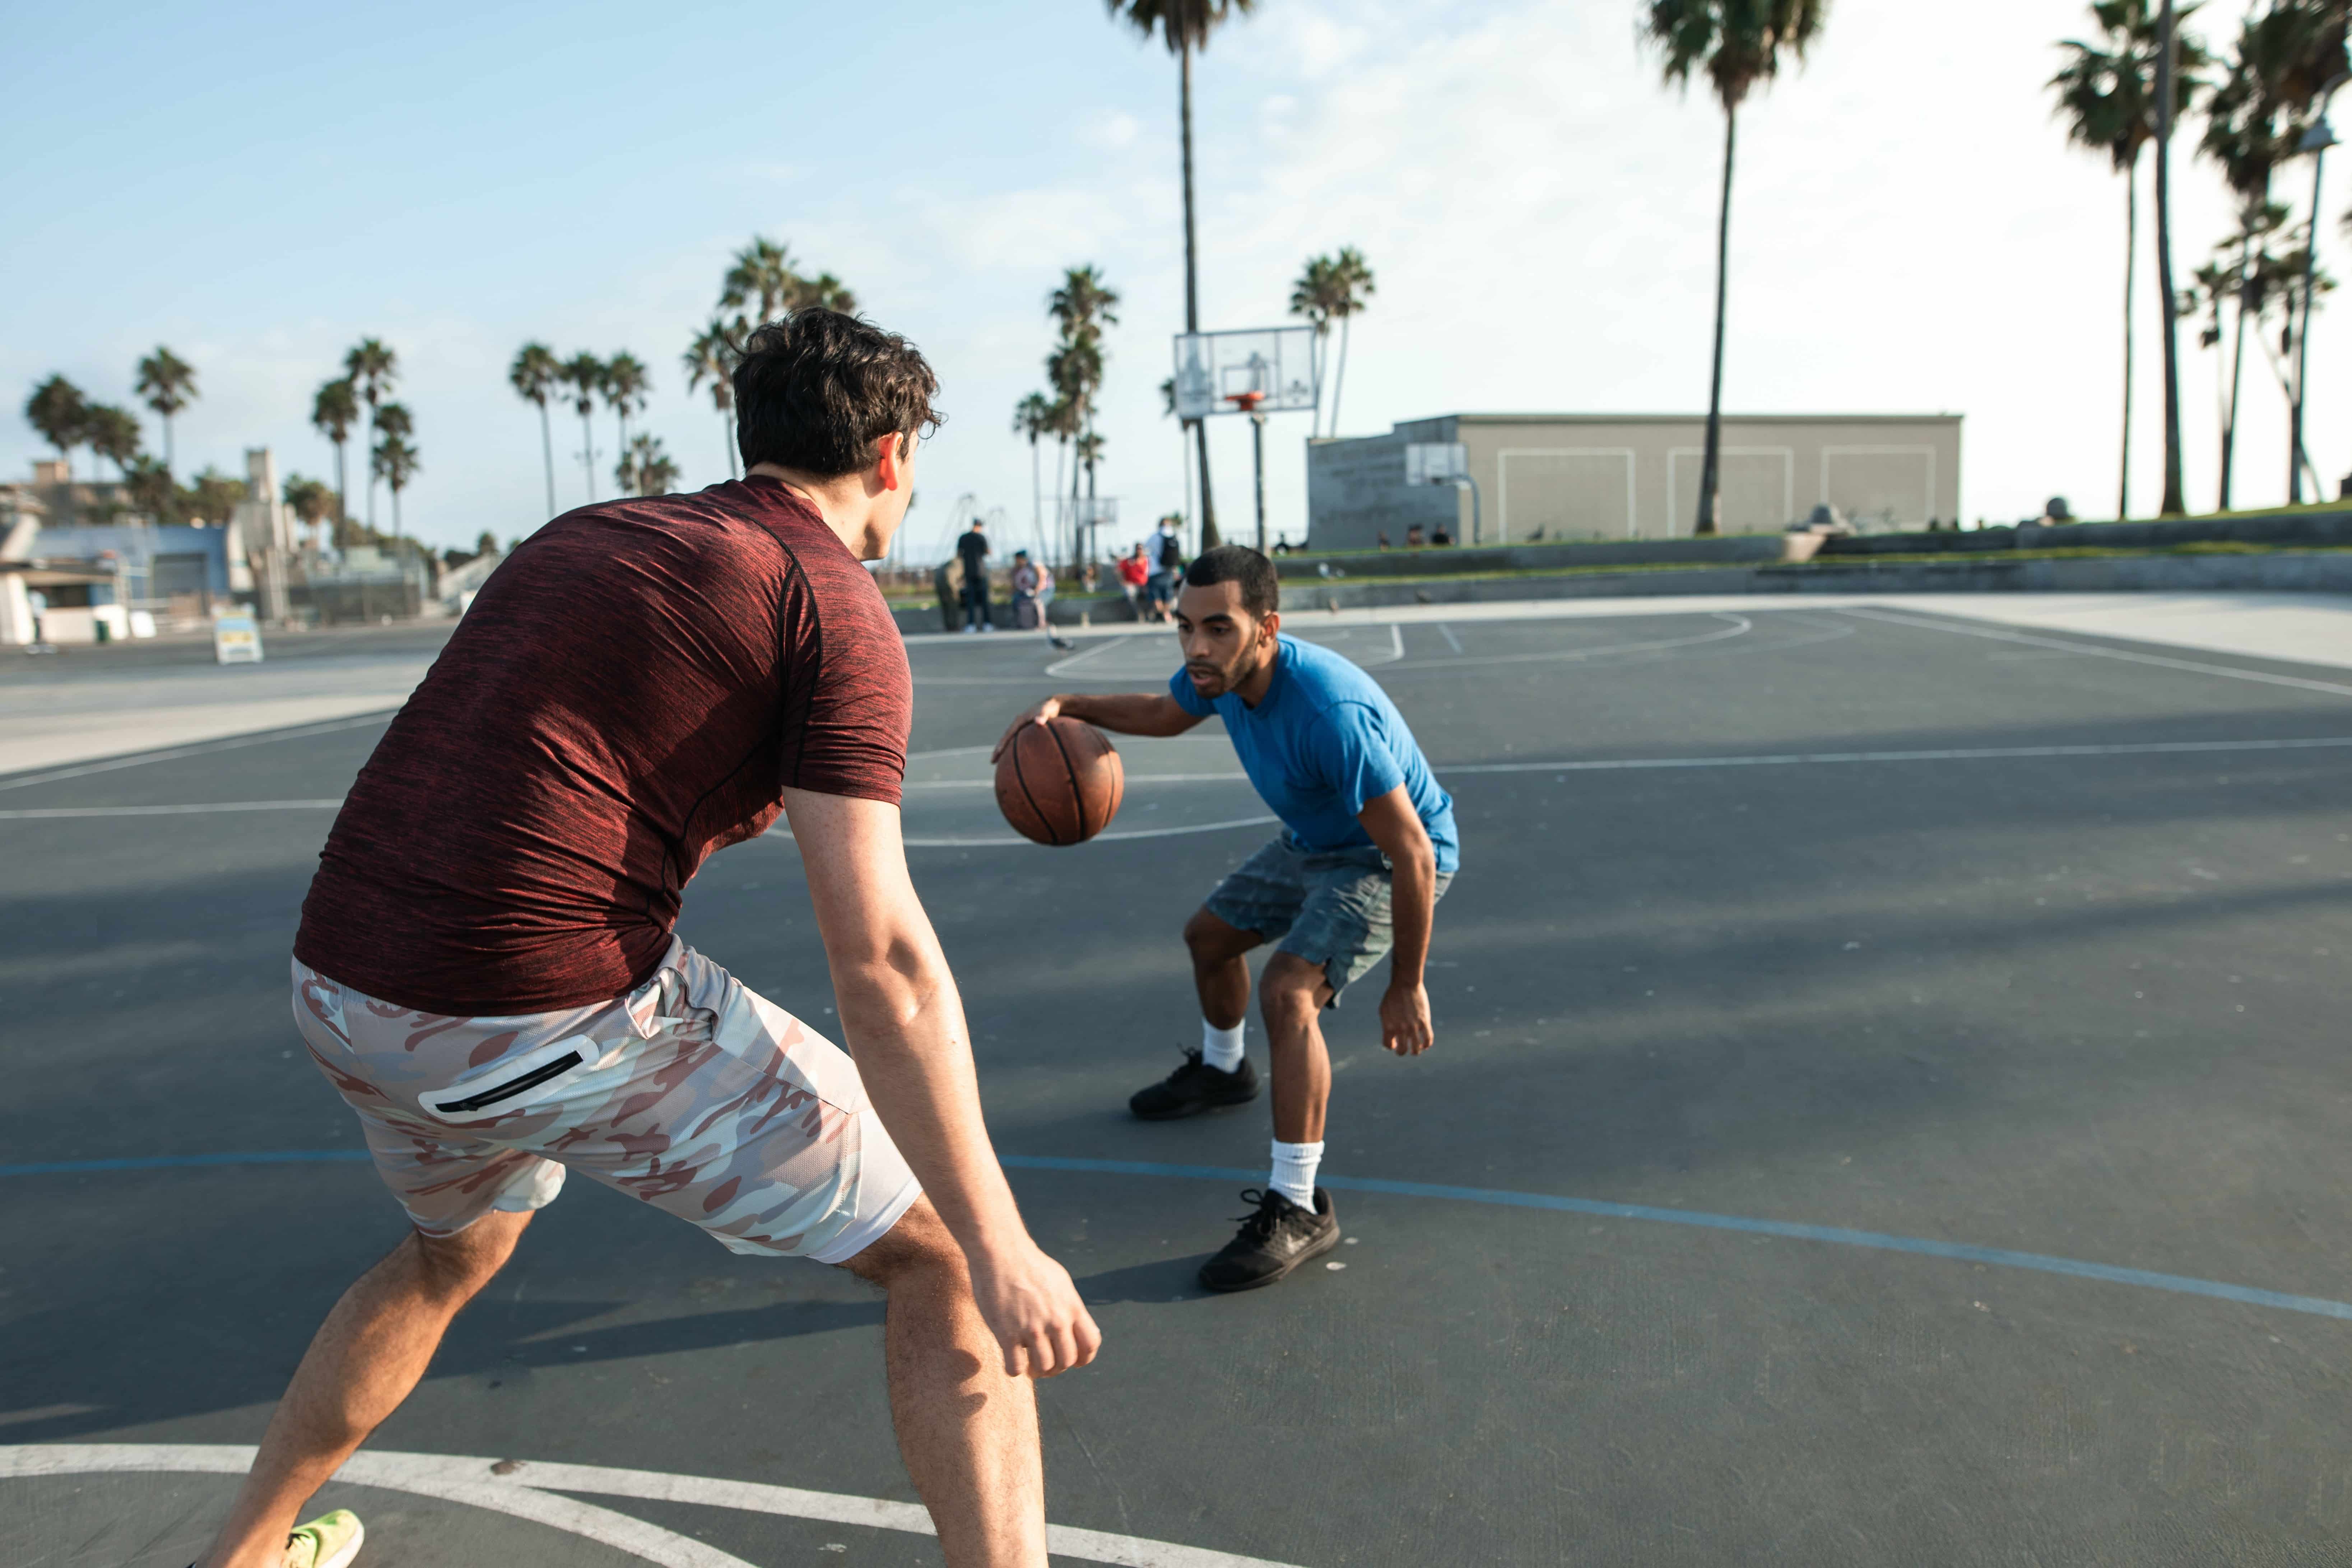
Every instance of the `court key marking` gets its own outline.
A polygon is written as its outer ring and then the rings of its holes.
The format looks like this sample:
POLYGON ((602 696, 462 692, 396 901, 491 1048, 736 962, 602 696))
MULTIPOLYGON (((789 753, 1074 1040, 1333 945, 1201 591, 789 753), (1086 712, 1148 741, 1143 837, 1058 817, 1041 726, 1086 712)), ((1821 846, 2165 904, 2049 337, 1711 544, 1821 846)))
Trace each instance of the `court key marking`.
MULTIPOLYGON (((754 1568, 730 1553, 624 1513, 576 1501, 561 1492, 680 1502, 935 1536, 928 1511, 917 1505, 757 1483, 597 1466, 363 1449, 339 1469, 334 1480, 438 1499, 523 1518, 610 1545, 664 1568, 754 1568)), ((251 1446, 188 1444, 61 1444, 0 1447, 0 1479, 116 1472, 244 1474, 257 1452, 251 1446)), ((1271 1561, 1119 1534, 1048 1524, 1047 1547, 1056 1556, 1129 1568, 1289 1568, 1271 1561)))

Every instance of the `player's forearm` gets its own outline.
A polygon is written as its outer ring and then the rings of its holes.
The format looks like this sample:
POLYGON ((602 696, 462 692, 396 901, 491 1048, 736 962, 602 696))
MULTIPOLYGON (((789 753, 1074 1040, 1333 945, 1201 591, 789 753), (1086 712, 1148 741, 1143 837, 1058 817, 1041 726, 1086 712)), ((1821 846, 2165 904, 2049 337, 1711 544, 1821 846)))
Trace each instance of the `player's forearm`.
POLYGON ((1155 693, 1058 694, 1055 700, 1062 714, 1117 733, 1153 737, 1174 736, 1190 729, 1199 721, 1163 694, 1155 693))
POLYGON ((1391 914, 1394 941, 1391 962, 1391 979, 1393 984, 1423 984, 1433 923, 1436 871, 1433 847, 1424 835, 1402 858, 1391 856, 1391 914))
POLYGON ((903 948, 887 955, 835 963, 834 981, 845 1037, 876 1110, 950 1232, 969 1256, 1004 1246, 1026 1235, 985 1129, 961 998, 942 956, 903 948))

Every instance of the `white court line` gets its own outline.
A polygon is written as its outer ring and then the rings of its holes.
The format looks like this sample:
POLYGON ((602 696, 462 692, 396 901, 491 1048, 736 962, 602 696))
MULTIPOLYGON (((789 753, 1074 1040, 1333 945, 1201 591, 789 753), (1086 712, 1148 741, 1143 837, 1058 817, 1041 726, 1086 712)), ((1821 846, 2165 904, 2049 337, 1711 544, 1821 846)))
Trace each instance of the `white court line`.
MULTIPOLYGON (((484 1458, 362 1450, 336 1473, 336 1480, 455 1501, 536 1521, 617 1548, 665 1568, 751 1568, 740 1559, 627 1515, 553 1495, 562 1492, 689 1503, 927 1535, 937 1533, 926 1510, 915 1505, 762 1484, 597 1466, 493 1460, 484 1458)), ((242 1474, 250 1467, 256 1449, 243 1446, 178 1444, 63 1444, 0 1447, 0 1479, 115 1472, 242 1474)), ((1048 1524, 1047 1548, 1055 1555, 1127 1568, 1286 1568, 1266 1560, 1129 1536, 1048 1524)))
POLYGON ((41 772, 0 780, 0 790, 11 789, 278 741, 290 740, 387 721, 398 710, 397 705, 366 714, 318 723, 264 731, 41 772))
POLYGON ((1450 626, 1444 623, 1439 623, 1437 628, 1454 653, 1460 656, 1464 650, 1462 645, 1450 626))
MULTIPOLYGON (((2032 746, 1591 760, 1541 760, 1496 763, 1433 763, 1432 772, 1443 775, 1724 768, 1758 766, 2276 752, 2352 748, 2352 736, 2254 740, 2032 746)), ((0 812, 0 820, 197 814, 280 809, 324 809, 341 805, 340 799, 128 807, 51 808, 0 812)), ((1185 826, 1098 834, 1097 843, 1172 837, 1273 823, 1275 816, 1262 816, 1185 826)), ((906 837, 902 843, 910 847, 1011 846, 1031 842, 1015 837, 906 837)), ((1209 782, 1246 782, 1245 772, 1129 775, 1128 784, 1209 782)), ((978 790, 993 788, 992 779, 918 781, 905 785, 908 790, 978 790)), ((771 829, 769 837, 790 837, 782 826, 771 829)))
POLYGON ((1696 646, 1745 636, 1754 629, 1753 623, 1745 616, 1727 612, 1713 612, 1715 618, 1735 623, 1718 630, 1684 637, 1575 649, 1528 653, 1381 662, 1384 667, 1399 669, 1456 669, 1475 666, 1577 660, 1612 654, 1656 651, 1696 646))
POLYGON ((1042 673, 1047 676, 1060 676, 1072 668, 1122 645, 1116 641, 1106 639, 1098 646, 1048 665, 1042 673))
POLYGON ((1842 613, 1896 625, 1996 640, 2253 682, 2352 697, 2352 685, 2275 674, 2016 633, 1918 618, 1867 608, 1846 606, 1842 613))
POLYGON ((0 820, 105 817, 124 817, 300 809, 335 809, 343 804, 339 798, 155 805, 41 808, 0 810, 0 820))
POLYGON ((2292 739, 2129 743, 1747 755, 1437 765, 1432 771, 1441 775, 1552 772, 1556 773, 1852 763, 2291 751, 2352 747, 2352 736, 2292 739))

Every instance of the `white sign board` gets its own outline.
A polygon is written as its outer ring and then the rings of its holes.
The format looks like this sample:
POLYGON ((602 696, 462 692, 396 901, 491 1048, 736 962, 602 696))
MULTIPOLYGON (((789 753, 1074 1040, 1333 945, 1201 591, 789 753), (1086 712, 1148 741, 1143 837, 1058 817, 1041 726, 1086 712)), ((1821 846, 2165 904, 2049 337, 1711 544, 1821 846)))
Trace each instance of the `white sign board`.
POLYGON ((1176 335, 1174 342, 1174 388, 1177 416, 1188 420, 1251 411, 1237 396, 1256 393, 1258 412, 1310 410, 1317 406, 1314 334, 1309 326, 1176 335))
POLYGON ((1460 443, 1408 443, 1405 447, 1406 482, 1410 485, 1433 485, 1452 483, 1468 477, 1466 447, 1460 443))
POLYGON ((251 615, 232 614, 216 616, 214 626, 216 663, 262 662, 263 652, 257 622, 251 615))

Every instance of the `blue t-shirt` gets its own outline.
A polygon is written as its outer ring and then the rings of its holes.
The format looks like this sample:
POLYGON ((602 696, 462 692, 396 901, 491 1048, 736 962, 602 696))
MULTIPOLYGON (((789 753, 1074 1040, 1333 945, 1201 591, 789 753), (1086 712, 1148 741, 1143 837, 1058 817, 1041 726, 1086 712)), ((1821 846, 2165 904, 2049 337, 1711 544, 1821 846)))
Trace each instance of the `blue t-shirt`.
POLYGON ((1371 846, 1373 842, 1357 817, 1366 804, 1403 785, 1433 844, 1438 871, 1451 873, 1458 867, 1458 844, 1451 798, 1438 784, 1405 721, 1384 690, 1359 668, 1337 653, 1281 635, 1271 684, 1255 709, 1231 692, 1212 701, 1201 698, 1181 667, 1170 683, 1170 696, 1192 715, 1221 717, 1245 772, 1260 795, 1283 821, 1294 844, 1310 852, 1371 846))

